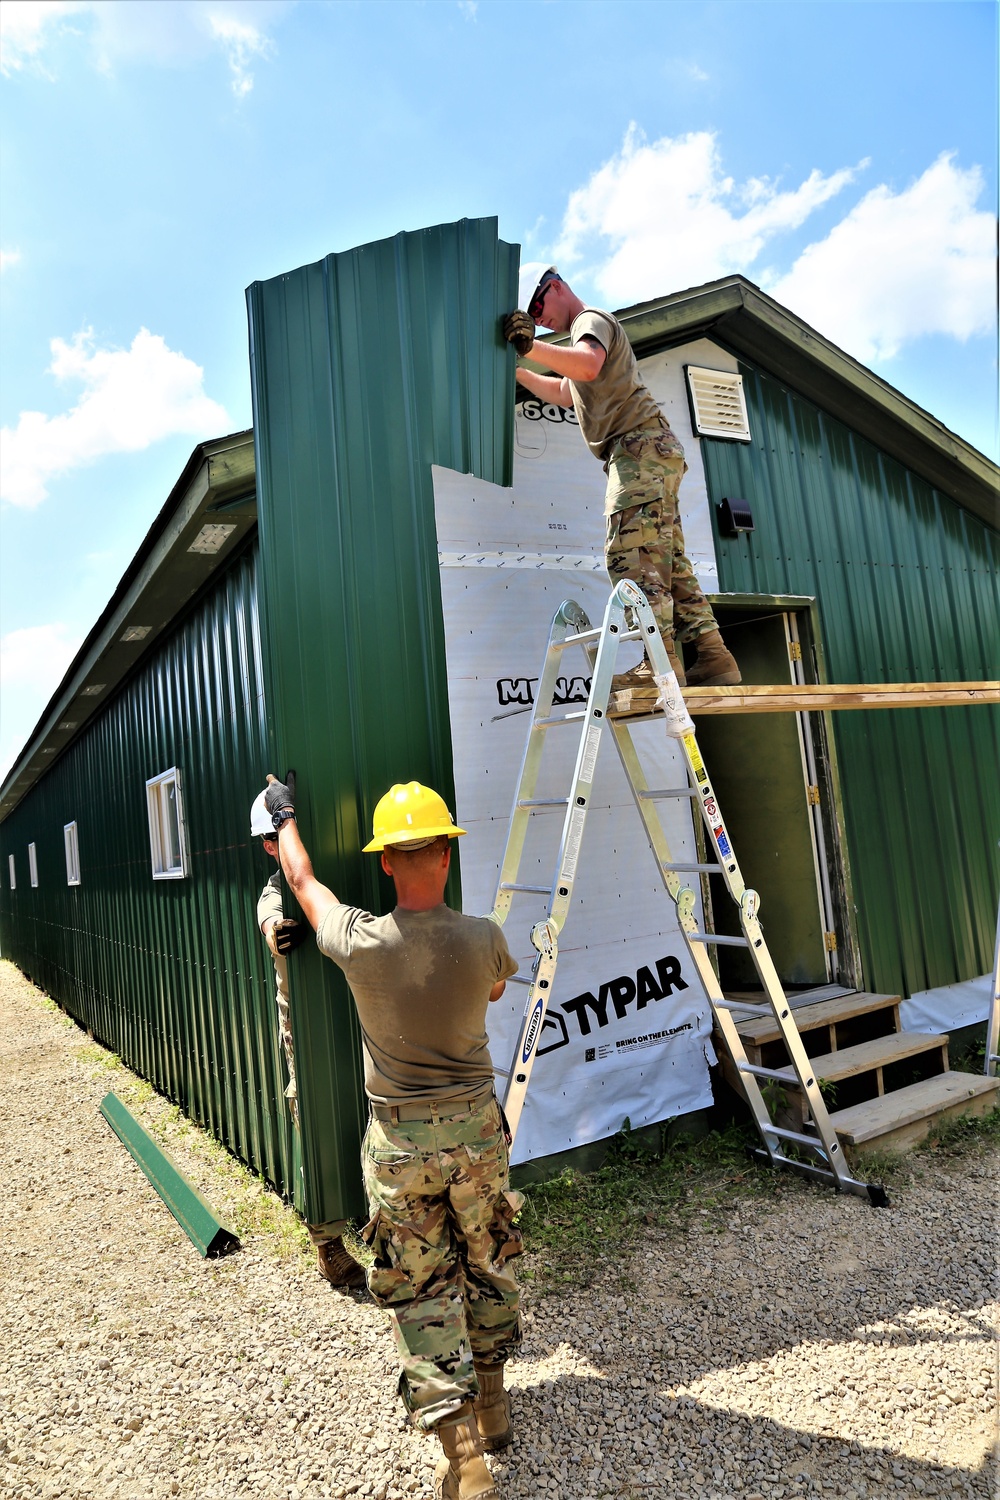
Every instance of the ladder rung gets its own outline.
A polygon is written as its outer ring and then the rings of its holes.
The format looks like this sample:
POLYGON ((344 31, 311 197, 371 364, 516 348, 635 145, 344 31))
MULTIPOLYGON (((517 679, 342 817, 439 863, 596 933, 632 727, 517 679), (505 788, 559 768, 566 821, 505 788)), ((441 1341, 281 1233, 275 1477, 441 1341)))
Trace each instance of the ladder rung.
POLYGON ((676 797, 698 797, 698 793, 694 788, 686 787, 685 788, 642 790, 637 793, 641 800, 676 797))
POLYGON ((752 1003, 738 1001, 721 998, 711 1002, 716 1006, 731 1010, 739 1010, 764 1016, 773 1016, 770 1007, 752 1003))
POLYGON ((738 946, 749 947, 748 939, 700 932, 686 932, 685 935, 689 941, 701 942, 726 946, 738 946))
POLYGON ((818 1137, 810 1136, 770 1124, 765 1127, 766 1133, 772 1133, 784 1139, 805 1145, 818 1151, 826 1157, 827 1153, 823 1143, 818 1137))
POLYGON ((803 1086, 793 1071, 784 1071, 767 1068, 746 1062, 736 1064, 740 1073, 748 1073, 761 1077, 772 1079, 784 1084, 794 1086, 803 1086))
POLYGON ((494 1072, 504 1077, 510 1077, 509 1069, 500 1067, 494 1064, 494 1072))
MULTIPOLYGON (((838 1179, 832 1170, 825 1170, 788 1157, 779 1152, 775 1151, 772 1158, 774 1162, 786 1165, 801 1172, 817 1180, 828 1181, 831 1185, 838 1186, 838 1179)), ((759 1155, 763 1160, 766 1154, 755 1150, 754 1155, 759 1155)), ((824 1161, 828 1159, 823 1152, 824 1161)))
POLYGON ((537 719, 533 721, 532 728, 545 727, 553 725, 576 723, 586 717, 586 710, 570 713, 570 714, 537 719))
MULTIPOLYGON (((603 632, 602 627, 598 627, 566 637, 563 641, 550 643, 550 649, 561 650, 573 645, 582 644, 600 638, 603 632)), ((642 638, 642 632, 638 630, 617 632, 617 638, 618 642, 633 640, 642 638)))
POLYGON ((724 873, 723 869, 717 862, 709 863, 682 863, 666 862, 661 865, 662 870, 681 873, 724 873))
POLYGON ((547 895, 551 893, 551 886, 544 887, 532 885, 503 882, 500 886, 500 890, 519 893, 525 893, 547 895))
POLYGON ((570 799, 567 797, 562 798, 542 799, 519 799, 516 804, 518 808, 525 808, 564 807, 568 804, 570 799))
POLYGON ((506 982, 526 985, 530 986, 534 981, 533 977, 516 975, 509 976, 506 982))

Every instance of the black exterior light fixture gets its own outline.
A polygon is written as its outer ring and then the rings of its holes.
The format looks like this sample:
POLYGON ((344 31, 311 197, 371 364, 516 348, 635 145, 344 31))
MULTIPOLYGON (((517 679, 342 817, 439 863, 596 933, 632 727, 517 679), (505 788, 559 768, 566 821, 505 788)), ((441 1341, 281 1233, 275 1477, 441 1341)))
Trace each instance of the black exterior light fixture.
POLYGON ((755 530, 755 525, 749 502, 743 498, 725 498, 717 505, 720 533, 725 536, 735 536, 755 530))

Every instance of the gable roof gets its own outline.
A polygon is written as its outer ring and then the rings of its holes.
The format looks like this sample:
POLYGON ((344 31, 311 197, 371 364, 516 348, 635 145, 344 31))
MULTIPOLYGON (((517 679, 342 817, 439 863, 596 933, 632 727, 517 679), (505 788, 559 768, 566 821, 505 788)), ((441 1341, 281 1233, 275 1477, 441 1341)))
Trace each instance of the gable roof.
POLYGON ((988 457, 742 276, 735 275, 621 310, 618 314, 639 358, 705 335, 769 373, 854 430, 992 526, 1000 525, 1000 470, 988 457))

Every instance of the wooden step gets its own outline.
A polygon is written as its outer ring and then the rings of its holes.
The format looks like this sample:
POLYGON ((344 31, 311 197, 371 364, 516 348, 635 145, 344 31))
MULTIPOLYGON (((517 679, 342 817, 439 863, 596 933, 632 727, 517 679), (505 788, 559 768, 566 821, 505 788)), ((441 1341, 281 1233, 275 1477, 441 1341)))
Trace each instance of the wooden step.
MULTIPOLYGON (((893 995, 864 992, 853 992, 831 1000, 793 1007, 794 1020, 799 1033, 823 1026, 827 1026, 856 1016, 894 1007, 898 1013, 899 997, 893 995)), ((737 1030, 745 1042, 757 1047, 781 1037, 781 1031, 773 1016, 746 1019, 737 1023, 737 1030)))
POLYGON ((925 1080, 866 1102, 830 1114, 831 1123, 846 1145, 904 1150, 922 1140, 937 1121, 963 1114, 980 1114, 988 1112, 997 1102, 1000 1079, 955 1071, 951 1071, 925 1080))
MULTIPOLYGON (((948 1035, 911 1032, 897 1032, 864 1043, 811 1058, 810 1064, 815 1076, 823 1080, 837 1081, 881 1068, 892 1063, 933 1050, 941 1050, 943 1071, 948 1069, 948 1035)), ((777 1070, 792 1083, 796 1081, 794 1069, 790 1067, 777 1070)))

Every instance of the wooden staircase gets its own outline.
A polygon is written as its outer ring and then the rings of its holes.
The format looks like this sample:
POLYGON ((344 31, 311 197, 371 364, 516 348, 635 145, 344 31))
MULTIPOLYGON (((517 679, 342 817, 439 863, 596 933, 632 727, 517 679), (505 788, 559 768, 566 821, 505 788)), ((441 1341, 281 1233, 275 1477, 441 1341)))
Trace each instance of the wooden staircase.
MULTIPOLYGON (((905 1032, 900 1029, 900 997, 828 987, 788 997, 802 1041, 822 1088, 832 1124, 849 1155, 874 1150, 904 1151, 923 1139, 935 1124, 954 1115, 987 1113, 998 1101, 1000 1078, 949 1070, 947 1035, 905 1032)), ((778 1071, 787 1081, 787 1089, 776 1079, 771 1086, 781 1090, 774 1122, 795 1130, 808 1130, 808 1114, 776 1022, 769 1017, 751 1016, 743 1020, 733 1012, 749 1063, 778 1071)), ((727 1082, 742 1095, 741 1082, 718 1034, 715 1041, 727 1082)), ((741 992, 726 998, 760 1004, 760 994, 741 992)))

